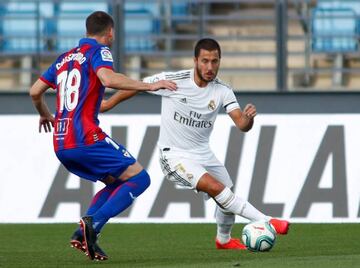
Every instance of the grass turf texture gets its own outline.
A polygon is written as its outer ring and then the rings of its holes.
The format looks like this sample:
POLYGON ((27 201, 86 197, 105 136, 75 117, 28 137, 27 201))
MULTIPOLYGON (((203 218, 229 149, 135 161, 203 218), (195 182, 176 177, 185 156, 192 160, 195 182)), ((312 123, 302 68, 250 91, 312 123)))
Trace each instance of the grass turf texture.
MULTIPOLYGON (((341 267, 360 267, 360 254, 359 245, 360 229, 359 224, 293 224, 287 236, 278 236, 275 246, 270 252, 262 253, 255 253, 248 251, 239 251, 219 250, 215 249, 214 237, 216 228, 215 224, 109 224, 105 227, 99 242, 101 246, 109 256, 109 260, 105 262, 90 261, 85 255, 69 247, 69 239, 76 226, 75 224, 0 224, 0 267, 88 267, 101 265, 105 267, 245 267, 253 268, 310 267, 322 268, 341 267)), ((233 235, 240 235, 243 225, 239 224, 234 226, 233 235)))

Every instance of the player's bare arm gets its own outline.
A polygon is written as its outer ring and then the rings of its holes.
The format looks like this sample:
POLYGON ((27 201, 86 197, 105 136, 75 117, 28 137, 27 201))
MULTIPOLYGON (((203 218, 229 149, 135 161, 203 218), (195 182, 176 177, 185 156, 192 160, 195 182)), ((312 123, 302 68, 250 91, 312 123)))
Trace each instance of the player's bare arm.
POLYGON ((134 80, 122 74, 114 72, 114 71, 108 68, 101 68, 97 71, 97 75, 104 86, 107 87, 119 90, 126 90, 149 91, 155 91, 161 89, 167 89, 173 91, 177 89, 177 85, 173 81, 163 80, 158 81, 153 83, 146 83, 139 81, 134 80))
POLYGON ((257 114, 256 107, 252 104, 247 104, 243 110, 240 109, 236 109, 230 112, 229 115, 232 119, 237 127, 242 131, 245 132, 249 131, 252 127, 254 122, 254 118, 257 114))
POLYGON ((51 128, 54 126, 54 122, 55 120, 48 107, 45 101, 43 96, 45 92, 49 87, 47 84, 42 81, 43 80, 38 79, 33 85, 30 90, 30 94, 33 103, 40 116, 39 123, 39 131, 40 133, 42 128, 43 128, 45 132, 51 132, 51 128))
POLYGON ((131 90, 119 90, 108 99, 103 99, 101 103, 100 110, 100 112, 105 112, 112 109, 114 107, 118 104, 136 95, 139 91, 131 90))

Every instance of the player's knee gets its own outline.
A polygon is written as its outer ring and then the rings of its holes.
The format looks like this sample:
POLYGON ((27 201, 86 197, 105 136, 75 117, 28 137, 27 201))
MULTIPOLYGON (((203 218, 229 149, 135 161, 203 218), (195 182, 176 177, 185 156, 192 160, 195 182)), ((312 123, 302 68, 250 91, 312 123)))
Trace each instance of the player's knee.
POLYGON ((137 192, 138 195, 142 194, 150 185, 151 184, 151 180, 149 175, 145 169, 144 169, 141 171, 136 175, 130 179, 128 181, 136 184, 137 192))
POLYGON ((124 181, 129 179, 130 178, 131 178, 142 172, 143 168, 140 164, 141 163, 136 162, 135 163, 127 167, 127 168, 119 177, 120 179, 124 181))
POLYGON ((151 182, 150 176, 149 176, 148 172, 144 169, 140 172, 143 173, 142 178, 143 176, 143 180, 144 190, 145 190, 150 186, 151 182))
POLYGON ((105 185, 109 186, 107 185, 112 185, 118 181, 117 179, 110 175, 108 175, 108 176, 104 178, 101 180, 99 181, 102 181, 105 185))
POLYGON ((209 196, 214 197, 220 193, 225 187, 223 184, 209 174, 207 173, 203 175, 199 180, 196 187, 198 191, 206 192, 209 196))

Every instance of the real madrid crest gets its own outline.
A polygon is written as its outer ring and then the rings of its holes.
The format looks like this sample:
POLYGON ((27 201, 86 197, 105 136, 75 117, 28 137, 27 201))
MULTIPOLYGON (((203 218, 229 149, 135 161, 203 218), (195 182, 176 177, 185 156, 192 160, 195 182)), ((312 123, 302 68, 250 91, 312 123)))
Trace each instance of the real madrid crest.
POLYGON ((216 107, 215 102, 214 100, 210 100, 210 101, 208 105, 209 110, 210 110, 214 111, 216 107))

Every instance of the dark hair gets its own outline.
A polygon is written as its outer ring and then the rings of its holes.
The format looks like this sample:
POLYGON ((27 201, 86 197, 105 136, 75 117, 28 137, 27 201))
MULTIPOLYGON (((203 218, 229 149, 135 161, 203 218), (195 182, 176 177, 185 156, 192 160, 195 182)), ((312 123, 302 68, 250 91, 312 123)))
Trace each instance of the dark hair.
POLYGON ((195 46, 194 53, 195 58, 197 58, 199 56, 201 48, 202 49, 209 51, 217 50, 219 54, 219 58, 221 58, 221 49, 219 44, 216 40, 209 38, 203 38, 198 41, 195 46))
POLYGON ((114 22, 111 16, 105 12, 101 11, 95 11, 87 17, 86 22, 86 30, 88 35, 101 35, 106 30, 110 28, 114 27, 114 22))

